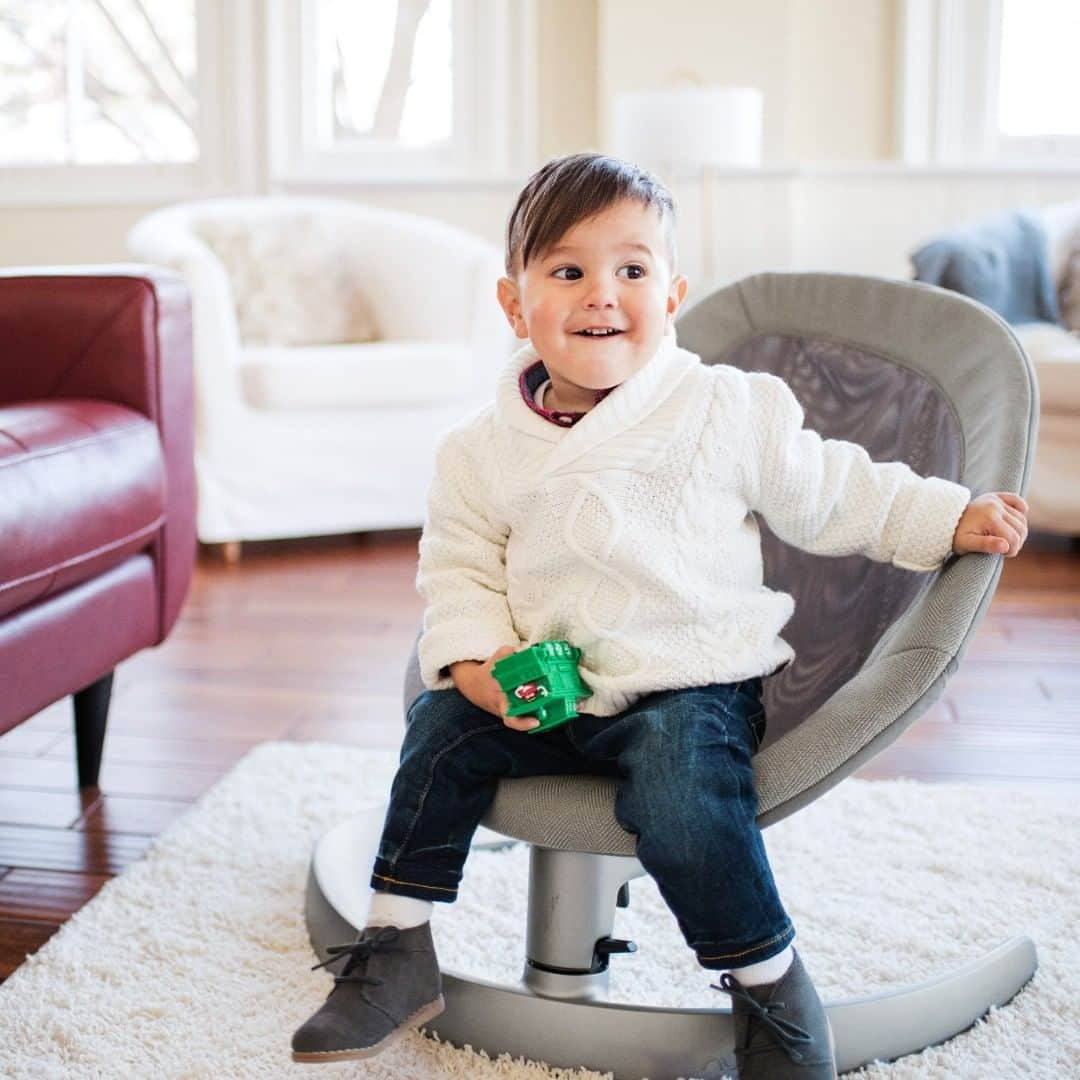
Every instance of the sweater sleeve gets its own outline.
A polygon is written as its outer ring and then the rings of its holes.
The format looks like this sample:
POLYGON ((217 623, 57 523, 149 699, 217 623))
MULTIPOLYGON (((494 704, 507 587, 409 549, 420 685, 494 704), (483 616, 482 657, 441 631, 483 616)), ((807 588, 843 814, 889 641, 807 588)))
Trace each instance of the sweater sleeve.
POLYGON ((505 562, 505 549, 510 529, 492 513, 485 495, 490 483, 489 469, 485 469, 460 429, 447 436, 437 451, 435 474, 429 493, 427 517, 420 543, 417 587, 426 603, 418 650, 422 682, 428 689, 450 689, 453 685, 447 666, 460 660, 484 660, 501 646, 520 644, 508 607, 505 562))
POLYGON ((803 426, 804 413, 794 394, 782 379, 762 372, 747 375, 749 430, 746 477, 748 506, 761 513, 776 535, 789 544, 819 555, 843 555, 855 553, 911 571, 935 571, 952 552, 952 538, 961 515, 971 498, 967 488, 937 477, 920 477, 903 462, 875 463, 860 444, 824 438, 803 426))

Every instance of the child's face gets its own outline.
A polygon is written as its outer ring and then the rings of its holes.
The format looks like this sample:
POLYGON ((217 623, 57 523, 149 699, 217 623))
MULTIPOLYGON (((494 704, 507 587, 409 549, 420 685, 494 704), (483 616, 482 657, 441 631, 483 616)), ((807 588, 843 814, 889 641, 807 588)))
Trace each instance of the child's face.
POLYGON ((502 278, 498 287, 498 298, 518 337, 530 339, 547 370, 561 403, 591 407, 595 392, 624 382, 651 359, 686 294, 686 278, 672 274, 662 221, 656 209, 630 199, 619 201, 593 217, 577 223, 549 250, 535 257, 514 279, 502 278), (618 330, 605 336, 588 336, 583 330, 618 330))

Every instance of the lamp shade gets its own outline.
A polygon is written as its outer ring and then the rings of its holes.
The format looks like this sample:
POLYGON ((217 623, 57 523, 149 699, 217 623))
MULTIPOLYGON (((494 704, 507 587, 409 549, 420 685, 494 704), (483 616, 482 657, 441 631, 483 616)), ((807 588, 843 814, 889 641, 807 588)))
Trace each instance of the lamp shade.
POLYGON ((761 163, 763 96, 757 88, 717 86, 621 92, 616 98, 615 121, 615 152, 620 157, 659 172, 682 172, 708 166, 758 167, 761 163))

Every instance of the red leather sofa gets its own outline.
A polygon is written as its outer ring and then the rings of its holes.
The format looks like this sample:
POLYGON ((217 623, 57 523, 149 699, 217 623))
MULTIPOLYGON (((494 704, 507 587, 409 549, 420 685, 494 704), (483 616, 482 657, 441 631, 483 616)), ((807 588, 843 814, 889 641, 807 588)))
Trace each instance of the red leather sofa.
POLYGON ((180 276, 145 266, 0 270, 0 734, 65 696, 73 693, 79 786, 97 784, 114 667, 139 649, 162 642, 176 620, 189 584, 195 556, 191 315, 188 292, 180 276))

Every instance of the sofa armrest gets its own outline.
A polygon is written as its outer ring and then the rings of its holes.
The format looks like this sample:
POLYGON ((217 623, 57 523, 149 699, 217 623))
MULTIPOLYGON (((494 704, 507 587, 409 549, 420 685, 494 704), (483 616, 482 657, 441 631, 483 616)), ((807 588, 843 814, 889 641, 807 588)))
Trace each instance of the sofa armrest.
POLYGON ((54 398, 97 398, 124 405, 150 418, 159 430, 167 477, 166 523, 153 542, 160 601, 160 640, 165 637, 177 617, 190 580, 195 553, 192 352, 191 312, 188 290, 179 275, 148 267, 128 266, 5 269, 0 272, 0 404, 54 398))
POLYGON ((155 420, 158 409, 159 335, 190 337, 186 290, 176 277, 148 267, 55 267, 0 270, 0 340, 13 363, 0 364, 0 402, 55 398, 99 398, 128 406, 155 420))

